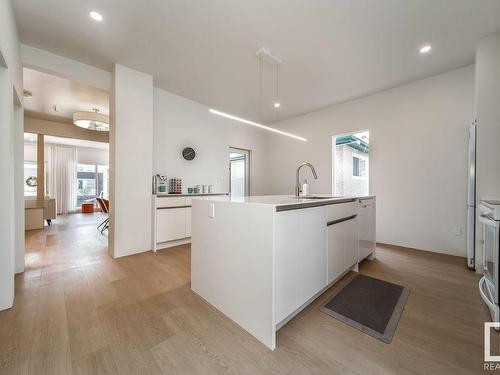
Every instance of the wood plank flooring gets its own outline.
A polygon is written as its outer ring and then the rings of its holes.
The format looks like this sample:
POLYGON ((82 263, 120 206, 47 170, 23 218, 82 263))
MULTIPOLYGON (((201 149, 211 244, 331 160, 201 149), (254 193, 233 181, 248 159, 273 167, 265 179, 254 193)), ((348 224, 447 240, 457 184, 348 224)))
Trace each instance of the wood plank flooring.
MULTIPOLYGON (((483 372, 483 321, 489 321, 489 314, 478 293, 478 275, 468 271, 462 258, 379 245, 377 261, 364 261, 359 269, 361 273, 410 287, 411 294, 391 344, 385 344, 320 312, 318 306, 329 297, 333 289, 328 291, 278 332, 278 347, 273 353, 190 290, 190 246, 185 245, 155 253, 149 252, 114 260, 107 254, 107 238, 94 229, 100 219, 99 214, 90 215, 76 214, 58 218, 52 227, 26 233, 26 271, 16 277, 16 297, 14 307, 0 313, 0 374, 9 374, 333 374, 471 374, 483 372)), ((338 288, 346 282, 345 278, 332 288, 338 288)))

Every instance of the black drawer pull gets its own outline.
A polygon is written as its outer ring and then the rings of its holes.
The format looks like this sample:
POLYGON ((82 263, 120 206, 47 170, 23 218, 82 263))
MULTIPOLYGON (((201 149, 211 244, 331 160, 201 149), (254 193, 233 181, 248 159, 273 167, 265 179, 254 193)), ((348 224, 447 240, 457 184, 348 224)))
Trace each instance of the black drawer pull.
POLYGON ((342 222, 353 219, 357 217, 357 215, 354 215, 350 216, 334 220, 327 223, 327 226, 330 226, 342 222))

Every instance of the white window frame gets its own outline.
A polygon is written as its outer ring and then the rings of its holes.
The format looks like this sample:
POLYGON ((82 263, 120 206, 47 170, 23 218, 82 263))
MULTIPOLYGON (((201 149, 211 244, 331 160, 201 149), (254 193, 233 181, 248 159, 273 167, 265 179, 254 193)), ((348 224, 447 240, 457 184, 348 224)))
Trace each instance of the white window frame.
POLYGON ((365 162, 365 175, 363 176, 355 176, 354 174, 352 175, 353 179, 355 179, 366 180, 368 177, 368 172, 369 174, 368 167, 369 169, 368 162, 368 157, 355 153, 352 154, 353 159, 356 158, 365 162))

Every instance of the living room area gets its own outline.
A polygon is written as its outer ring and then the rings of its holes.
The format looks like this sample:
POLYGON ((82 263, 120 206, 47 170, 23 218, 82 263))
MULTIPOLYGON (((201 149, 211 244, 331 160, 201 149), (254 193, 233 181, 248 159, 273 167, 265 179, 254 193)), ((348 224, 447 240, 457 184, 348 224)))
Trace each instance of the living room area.
POLYGON ((107 91, 43 71, 24 67, 24 92, 24 187, 26 235, 26 266, 29 267, 29 251, 40 250, 45 246, 63 241, 64 235, 74 242, 81 238, 86 241, 107 244, 109 197, 109 95, 107 91))

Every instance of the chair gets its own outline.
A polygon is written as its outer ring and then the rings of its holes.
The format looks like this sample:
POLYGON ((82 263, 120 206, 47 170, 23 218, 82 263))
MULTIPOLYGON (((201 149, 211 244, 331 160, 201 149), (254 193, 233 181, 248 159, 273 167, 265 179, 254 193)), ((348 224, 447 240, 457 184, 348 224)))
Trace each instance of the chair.
MULTIPOLYGON (((109 214, 109 200, 101 198, 96 198, 96 200, 100 208, 103 213, 109 214)), ((100 228, 101 233, 103 233, 109 226, 109 217, 104 220, 104 221, 100 223, 97 227, 98 231, 100 228)))

